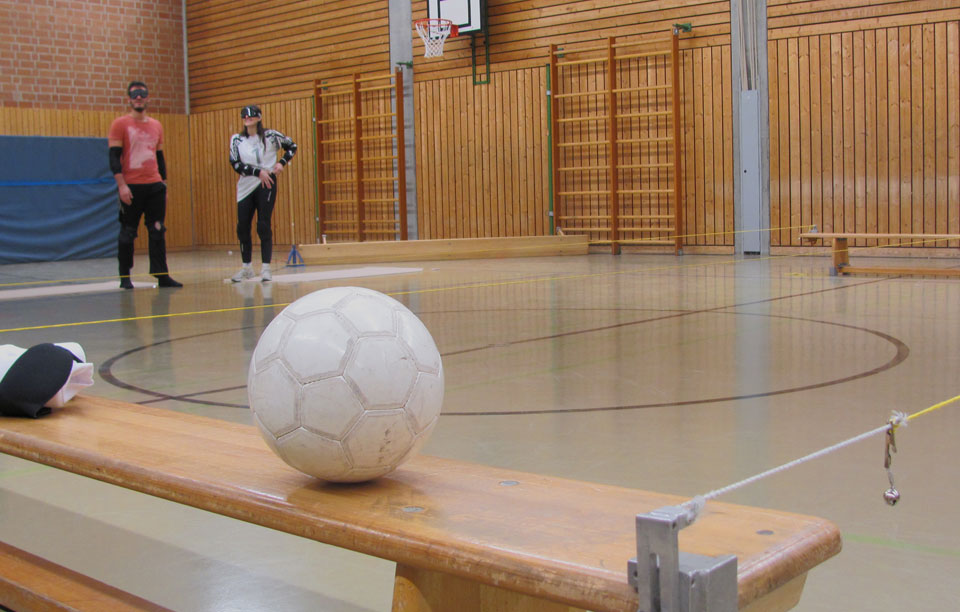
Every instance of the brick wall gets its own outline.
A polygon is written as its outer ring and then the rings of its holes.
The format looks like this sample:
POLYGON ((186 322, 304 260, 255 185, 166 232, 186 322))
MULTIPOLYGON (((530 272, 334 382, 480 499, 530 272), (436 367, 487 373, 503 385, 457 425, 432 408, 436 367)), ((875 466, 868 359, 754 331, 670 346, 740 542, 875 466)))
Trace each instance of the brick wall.
POLYGON ((81 110, 123 110, 127 104, 125 90, 129 80, 143 80, 151 90, 151 111, 163 113, 185 113, 185 81, 182 18, 182 0, 0 0, 0 106, 81 110))

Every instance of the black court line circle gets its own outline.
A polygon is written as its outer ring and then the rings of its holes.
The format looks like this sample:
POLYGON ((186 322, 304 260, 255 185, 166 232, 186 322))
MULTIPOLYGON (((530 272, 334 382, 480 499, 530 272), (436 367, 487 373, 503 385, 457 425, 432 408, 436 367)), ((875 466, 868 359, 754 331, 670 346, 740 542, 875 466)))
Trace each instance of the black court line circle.
MULTIPOLYGON (((766 299, 741 304, 688 311, 674 311, 658 316, 514 341, 491 344, 445 353, 444 357, 533 342, 552 340, 560 337, 592 333, 698 314, 710 313, 727 314, 738 316, 756 316, 805 322, 838 327, 876 336, 891 344, 895 349, 895 355, 883 365, 843 377, 792 387, 739 395, 703 398, 679 401, 607 406, 588 406, 577 408, 475 412, 444 412, 441 416, 497 416, 570 413, 632 410, 717 403, 774 396, 828 387, 876 375, 899 365, 909 356, 909 347, 899 339, 880 331, 848 324, 791 316, 735 312, 737 308, 873 283, 879 280, 766 299)), ((198 399, 209 394, 244 389, 245 385, 199 391, 194 393, 175 395, 144 388, 121 380, 112 373, 113 366, 121 359, 135 353, 173 342, 251 329, 255 326, 245 326, 165 340, 130 349, 106 360, 99 369, 100 378, 117 387, 155 397, 140 403, 145 404, 171 400, 203 405, 247 409, 248 405, 198 399)))

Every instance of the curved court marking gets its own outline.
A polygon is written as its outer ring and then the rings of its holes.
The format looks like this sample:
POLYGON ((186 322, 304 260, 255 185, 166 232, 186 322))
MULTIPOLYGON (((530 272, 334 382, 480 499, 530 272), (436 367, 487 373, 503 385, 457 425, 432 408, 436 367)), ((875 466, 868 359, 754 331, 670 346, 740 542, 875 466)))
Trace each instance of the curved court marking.
MULTIPOLYGON (((499 416, 617 411, 706 404, 780 395, 827 387, 869 377, 897 366, 909 356, 909 348, 904 342, 883 332, 847 324, 788 316, 731 312, 727 314, 765 317, 808 322, 845 328, 874 335, 892 344, 896 350, 895 355, 885 363, 872 369, 836 379, 787 388, 740 395, 657 403, 558 409, 473 412, 443 412, 441 416, 499 416)), ((247 405, 233 403, 199 400, 194 398, 208 394, 245 389, 243 385, 179 395, 171 395, 137 386, 123 381, 112 374, 112 367, 117 361, 131 354, 173 342, 217 334, 230 333, 251 327, 245 327, 200 334, 161 341, 125 351, 105 361, 98 370, 102 379, 114 386, 156 397, 140 403, 146 404, 169 400, 206 405, 247 409, 247 405)), ((466 352, 505 346, 636 325, 682 316, 707 313, 733 307, 717 307, 719 308, 673 313, 660 317, 556 334, 551 336, 486 346, 442 355, 462 354, 466 352)))

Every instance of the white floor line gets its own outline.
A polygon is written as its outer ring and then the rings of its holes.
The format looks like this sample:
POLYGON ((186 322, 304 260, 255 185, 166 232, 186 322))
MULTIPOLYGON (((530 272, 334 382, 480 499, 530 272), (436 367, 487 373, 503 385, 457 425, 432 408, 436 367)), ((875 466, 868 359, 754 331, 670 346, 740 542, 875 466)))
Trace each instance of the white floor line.
MULTIPOLYGON (((365 277, 385 275, 404 274, 421 272, 423 268, 385 267, 364 267, 359 268, 310 272, 288 274, 275 272, 273 278, 273 283, 291 283, 365 277)), ((242 282, 261 282, 261 277, 257 276, 242 282)), ((228 277, 224 282, 232 282, 228 277)))
MULTIPOLYGON (((94 293, 112 291, 120 291, 118 279, 96 283, 81 283, 51 286, 41 286, 19 289, 0 290, 0 300, 6 300, 41 297, 60 295, 94 293)), ((134 289, 146 289, 155 287, 154 283, 134 282, 134 289)))

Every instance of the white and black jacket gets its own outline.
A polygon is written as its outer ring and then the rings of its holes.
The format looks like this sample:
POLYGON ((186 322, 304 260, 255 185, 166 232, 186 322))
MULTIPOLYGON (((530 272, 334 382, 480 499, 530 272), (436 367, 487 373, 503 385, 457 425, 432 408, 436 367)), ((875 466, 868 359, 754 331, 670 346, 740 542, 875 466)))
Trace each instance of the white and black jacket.
POLYGON ((261 184, 258 176, 260 171, 271 172, 278 160, 277 156, 280 149, 285 151, 279 163, 286 165, 293 157, 297 150, 297 146, 290 138, 275 130, 265 129, 263 141, 259 136, 249 136, 245 134, 236 134, 231 138, 230 147, 230 163, 234 170, 240 175, 237 185, 237 198, 238 202, 254 191, 261 184))

